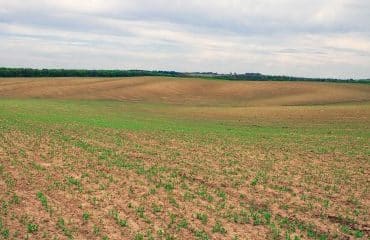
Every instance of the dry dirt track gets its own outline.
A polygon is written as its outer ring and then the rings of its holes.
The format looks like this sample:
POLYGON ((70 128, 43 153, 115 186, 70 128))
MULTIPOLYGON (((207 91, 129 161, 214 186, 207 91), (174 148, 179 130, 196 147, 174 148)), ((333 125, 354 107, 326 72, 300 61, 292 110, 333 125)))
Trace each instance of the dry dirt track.
POLYGON ((195 79, 188 79, 157 77, 136 77, 134 78, 30 78, 0 79, 0 97, 5 98, 47 98, 70 99, 96 99, 142 101, 159 102, 216 105, 261 106, 310 105, 370 101, 370 86, 362 84, 311 83, 299 82, 250 82, 218 81, 195 79))

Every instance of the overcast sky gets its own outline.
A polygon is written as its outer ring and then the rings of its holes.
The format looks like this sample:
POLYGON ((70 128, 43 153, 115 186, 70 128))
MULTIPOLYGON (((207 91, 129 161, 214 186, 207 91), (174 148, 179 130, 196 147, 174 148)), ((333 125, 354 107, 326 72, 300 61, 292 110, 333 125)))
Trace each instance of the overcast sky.
POLYGON ((277 74, 316 77, 370 78, 370 0, 208 0, 11 0, 0 0, 0 66, 47 68, 122 69, 139 69, 158 70, 233 72, 259 72, 267 74, 277 74))

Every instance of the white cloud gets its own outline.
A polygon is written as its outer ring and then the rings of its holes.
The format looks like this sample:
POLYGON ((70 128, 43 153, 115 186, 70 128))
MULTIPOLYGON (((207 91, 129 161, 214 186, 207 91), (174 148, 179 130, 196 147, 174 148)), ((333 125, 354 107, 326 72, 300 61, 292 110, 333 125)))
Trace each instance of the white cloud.
POLYGON ((278 74, 331 77, 370 77, 370 27, 365 23, 370 22, 370 2, 366 0, 258 0, 220 0, 216 1, 144 0, 129 1, 107 0, 48 0, 8 1, 0 0, 0 66, 60 67, 69 68, 132 68, 161 69, 185 71, 250 72, 261 72, 269 74, 278 74))

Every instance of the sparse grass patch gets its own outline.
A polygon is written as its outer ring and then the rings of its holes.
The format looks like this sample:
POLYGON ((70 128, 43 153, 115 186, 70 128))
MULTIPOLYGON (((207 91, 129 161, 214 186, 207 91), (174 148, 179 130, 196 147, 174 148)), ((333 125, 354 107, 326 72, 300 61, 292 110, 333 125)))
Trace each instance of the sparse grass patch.
POLYGON ((112 209, 111 211, 110 209, 109 215, 112 216, 118 226, 119 225, 121 227, 127 227, 128 225, 127 220, 121 218, 119 215, 118 211, 116 209, 112 209))
POLYGON ((82 217, 83 221, 86 222, 90 219, 90 213, 86 212, 83 212, 82 217))
POLYGON ((80 191, 82 191, 82 185, 80 181, 80 180, 77 179, 73 177, 70 176, 66 178, 68 185, 73 186, 74 186, 80 191))
POLYGON ((217 233, 226 234, 227 231, 226 230, 221 223, 222 222, 216 221, 215 225, 213 226, 212 231, 213 233, 217 233))
POLYGON ((366 226, 370 210, 367 204, 367 184, 369 125, 365 115, 369 112, 369 104, 358 107, 352 105, 290 106, 278 107, 242 108, 226 106, 193 106, 105 101, 49 100, 0 100, 0 188, 5 190, 0 193, 0 238, 9 239, 31 238, 44 239, 86 238, 97 239, 177 239, 183 236, 196 239, 248 239, 251 235, 258 239, 339 239, 347 237, 365 239, 370 238, 366 226), (245 112, 254 116, 235 119, 234 111, 245 112), (316 114, 321 120, 305 120, 307 112, 316 114), (213 119, 213 111, 231 116, 213 119), (354 115, 363 118, 351 120, 345 117, 354 115), (325 120, 321 115, 332 116, 325 120))
POLYGON ((37 194, 36 195, 39 200, 46 211, 49 211, 50 210, 49 207, 47 199, 45 195, 41 192, 37 192, 37 194))
POLYGON ((27 226, 27 230, 29 233, 33 233, 38 231, 39 227, 37 224, 33 223, 28 223, 27 226))
POLYGON ((64 219, 60 217, 57 222, 57 226, 63 233, 68 239, 73 239, 72 230, 66 226, 65 220, 64 219))
POLYGON ((208 220, 208 216, 206 214, 202 213, 197 213, 196 216, 197 219, 201 221, 202 224, 207 224, 208 220))

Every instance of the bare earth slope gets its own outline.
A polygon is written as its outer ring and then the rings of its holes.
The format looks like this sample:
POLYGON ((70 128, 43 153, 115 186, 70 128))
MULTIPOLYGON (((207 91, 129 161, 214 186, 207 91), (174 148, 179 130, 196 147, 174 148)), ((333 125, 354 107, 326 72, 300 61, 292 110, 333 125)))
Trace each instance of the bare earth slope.
POLYGON ((366 85, 304 82, 255 82, 217 81, 197 79, 189 79, 154 77, 137 77, 133 78, 30 78, 0 79, 0 97, 11 98, 47 98, 70 99, 95 99, 118 100, 143 101, 205 105, 215 105, 260 106, 307 105, 340 103, 370 101, 370 86, 366 85))

